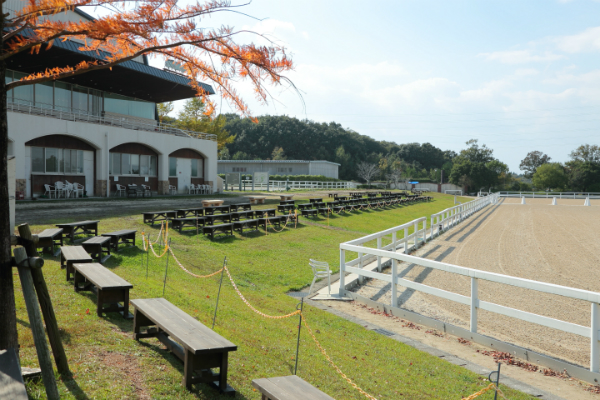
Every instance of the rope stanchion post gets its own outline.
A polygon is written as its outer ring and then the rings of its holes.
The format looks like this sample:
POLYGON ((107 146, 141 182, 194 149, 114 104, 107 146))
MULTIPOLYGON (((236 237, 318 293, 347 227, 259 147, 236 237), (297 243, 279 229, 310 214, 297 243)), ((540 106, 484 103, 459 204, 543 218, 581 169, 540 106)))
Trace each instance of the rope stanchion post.
POLYGON ((492 378, 492 374, 495 373, 496 373, 496 380, 495 385, 496 389, 495 391, 494 400, 497 400, 498 390, 500 374, 501 363, 499 361, 498 365, 498 369, 497 371, 493 371, 490 373, 488 379, 489 377, 490 382, 493 382, 492 378))
POLYGON ((162 295, 164 298, 165 293, 167 277, 168 270, 169 258, 168 249, 170 248, 170 244, 171 240, 169 239, 168 243, 166 245, 167 247, 165 253, 167 253, 166 256, 166 265, 164 281, 163 286, 163 295, 162 295))
POLYGON ((225 268, 227 264, 227 259, 225 256, 223 264, 223 268, 221 270, 221 276, 220 280, 218 293, 216 301, 215 311, 214 313, 212 327, 211 329, 214 329, 217 313, 219 302, 221 290, 223 279, 225 268))
MULTIPOLYGON (((294 375, 297 375, 297 370, 299 353, 300 335, 301 333, 302 319, 303 303, 304 297, 301 298, 301 302, 299 305, 299 310, 300 312, 299 317, 298 328, 297 347, 296 351, 295 364, 294 375)), ((297 311, 298 309, 298 305, 297 307, 297 311)))
POLYGON ((146 274, 146 278, 148 278, 149 260, 149 252, 150 235, 148 235, 148 249, 146 249, 147 261, 146 265, 147 267, 146 274))

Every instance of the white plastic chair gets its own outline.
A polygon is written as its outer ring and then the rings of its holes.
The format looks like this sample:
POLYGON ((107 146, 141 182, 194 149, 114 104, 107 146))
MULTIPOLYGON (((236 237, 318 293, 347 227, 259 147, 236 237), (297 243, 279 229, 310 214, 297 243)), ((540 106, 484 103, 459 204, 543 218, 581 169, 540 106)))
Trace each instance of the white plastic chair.
POLYGON ((52 198, 52 194, 54 194, 55 199, 57 196, 57 192, 55 186, 50 185, 48 184, 44 184, 45 190, 45 191, 44 195, 48 195, 49 198, 52 198))
POLYGON ((208 194, 212 194, 212 187, 209 185, 204 185, 205 189, 205 193, 208 194))
POLYGON ((57 182, 55 182, 55 188, 57 196, 58 197, 60 197, 62 193, 66 199, 69 193, 66 186, 63 182, 59 181, 57 182))
POLYGON ((76 198, 80 197, 79 196, 79 192, 81 195, 82 198, 84 194, 84 186, 81 184, 76 182, 72 184, 74 193, 76 198))
POLYGON ((331 294, 331 271, 328 263, 326 262, 318 261, 311 258, 309 264, 312 268, 314 277, 309 290, 309 294, 311 293, 314 285, 317 279, 327 277, 328 281, 328 293, 331 294))
POLYGON ((171 194, 175 194, 177 192, 177 188, 175 186, 171 185, 169 185, 169 193, 171 194))
POLYGON ((197 193, 197 189, 194 184, 190 184, 188 188, 188 194, 195 194, 197 193))
POLYGON ((126 190, 125 186, 118 184, 116 184, 116 191, 115 196, 117 196, 117 194, 120 198, 122 194, 125 194, 126 190))
POLYGON ((141 186, 143 189, 143 193, 144 197, 151 197, 151 187, 147 185, 141 184, 141 186))

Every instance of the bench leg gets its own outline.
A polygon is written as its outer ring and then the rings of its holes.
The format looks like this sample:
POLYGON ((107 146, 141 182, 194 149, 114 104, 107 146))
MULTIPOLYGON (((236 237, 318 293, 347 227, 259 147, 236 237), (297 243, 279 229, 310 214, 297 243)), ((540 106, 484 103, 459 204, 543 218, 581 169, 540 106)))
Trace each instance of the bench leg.
POLYGON ((190 351, 186 349, 185 352, 184 361, 183 384, 187 389, 192 390, 192 383, 194 363, 194 355, 190 351))
POLYGON ((219 375, 219 387, 221 392, 225 392, 227 389, 227 385, 228 363, 228 352, 224 352, 222 353, 221 354, 221 359, 219 375))
POLYGON ((104 299, 103 292, 102 290, 98 289, 97 292, 97 313, 98 317, 102 317, 102 307, 104 299))

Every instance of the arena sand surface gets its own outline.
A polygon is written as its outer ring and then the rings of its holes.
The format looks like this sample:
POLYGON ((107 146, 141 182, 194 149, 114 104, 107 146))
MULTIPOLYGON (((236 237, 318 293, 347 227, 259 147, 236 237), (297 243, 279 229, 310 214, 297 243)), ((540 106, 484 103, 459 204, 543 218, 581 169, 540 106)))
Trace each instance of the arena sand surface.
MULTIPOLYGON (((583 207, 584 200, 557 199, 558 206, 550 205, 552 199, 526 199, 527 205, 520 205, 520 199, 503 199, 499 204, 488 207, 418 250, 415 255, 461 266, 593 291, 600 291, 600 200, 591 200, 592 207, 583 207)), ((498 315, 485 311, 479 311, 479 332, 493 337, 584 366, 589 367, 589 339, 555 330, 524 321, 498 315)), ((480 280, 479 285, 479 299, 590 327, 590 303, 480 280)), ((469 307, 398 286, 399 306, 468 329, 469 325, 469 307)), ((401 262, 398 266, 399 274, 409 279, 452 292, 470 296, 470 279, 465 277, 401 262)), ((368 280, 366 284, 353 290, 362 295, 386 304, 390 302, 390 285, 376 280, 368 280)), ((340 304, 338 308, 356 311, 356 305, 340 304)), ((591 393, 579 393, 587 398, 591 393)), ((579 397, 571 393, 567 398, 579 397)))

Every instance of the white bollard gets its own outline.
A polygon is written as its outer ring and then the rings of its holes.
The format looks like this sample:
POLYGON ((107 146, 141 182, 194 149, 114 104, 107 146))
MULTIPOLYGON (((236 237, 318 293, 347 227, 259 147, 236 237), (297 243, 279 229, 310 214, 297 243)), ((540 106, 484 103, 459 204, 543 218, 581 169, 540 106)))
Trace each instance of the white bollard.
POLYGON ((553 197, 552 204, 550 205, 557 205, 556 197, 553 197))
POLYGON ((525 197, 522 197, 521 205, 522 203, 522 205, 526 204, 525 197))
POLYGON ((590 206, 590 200, 588 196, 585 200, 584 205, 585 206, 590 206))

